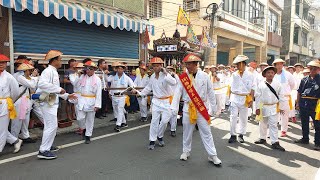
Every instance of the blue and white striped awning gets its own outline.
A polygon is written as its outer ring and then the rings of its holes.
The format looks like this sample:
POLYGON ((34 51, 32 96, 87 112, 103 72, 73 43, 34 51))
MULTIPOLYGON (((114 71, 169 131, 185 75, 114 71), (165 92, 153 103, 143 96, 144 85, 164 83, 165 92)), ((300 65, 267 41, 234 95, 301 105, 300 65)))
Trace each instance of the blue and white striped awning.
POLYGON ((27 9, 34 14, 38 14, 40 11, 44 16, 48 17, 52 15, 59 19, 63 17, 70 21, 75 20, 79 22, 79 23, 85 21, 88 25, 93 23, 98 26, 102 25, 106 27, 111 26, 113 29, 118 28, 122 31, 124 29, 128 31, 138 32, 143 33, 147 26, 149 32, 154 36, 154 26, 147 21, 137 17, 128 17, 122 14, 108 11, 104 10, 90 8, 77 4, 64 2, 60 2, 56 0, 0 0, 0 5, 1 5, 7 8, 11 8, 18 12, 21 12, 27 9))

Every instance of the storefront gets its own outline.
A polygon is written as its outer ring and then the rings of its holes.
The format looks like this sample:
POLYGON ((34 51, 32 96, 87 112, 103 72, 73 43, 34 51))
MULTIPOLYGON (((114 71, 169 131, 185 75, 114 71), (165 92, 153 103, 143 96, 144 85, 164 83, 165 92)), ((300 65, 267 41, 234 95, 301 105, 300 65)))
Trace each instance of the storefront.
POLYGON ((140 35, 147 27, 152 36, 154 33, 154 26, 150 25, 148 21, 144 20, 140 17, 135 17, 134 15, 118 13, 100 9, 95 9, 86 7, 76 4, 60 2, 52 0, 0 0, 0 5, 8 9, 9 29, 9 37, 13 43, 9 45, 11 51, 10 56, 15 57, 22 54, 26 55, 36 60, 42 60, 46 52, 50 49, 56 49, 61 50, 64 54, 63 60, 66 62, 71 58, 78 60, 82 60, 87 57, 97 60, 101 58, 107 59, 111 62, 116 61, 122 61, 132 65, 137 64, 140 58, 140 35))

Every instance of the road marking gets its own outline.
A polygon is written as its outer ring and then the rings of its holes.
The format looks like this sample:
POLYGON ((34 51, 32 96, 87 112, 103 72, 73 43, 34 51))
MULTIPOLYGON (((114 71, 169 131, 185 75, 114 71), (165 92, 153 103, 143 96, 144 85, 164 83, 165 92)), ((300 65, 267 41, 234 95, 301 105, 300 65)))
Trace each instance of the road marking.
MULTIPOLYGON (((117 135, 128 132, 143 128, 149 126, 150 126, 150 122, 149 124, 145 124, 140 126, 138 126, 117 132, 112 133, 99 136, 92 138, 91 141, 93 141, 109 137, 117 135)), ((14 161, 26 158, 33 156, 35 156, 39 153, 38 152, 37 150, 36 152, 34 152, 17 156, 6 159, 0 160, 0 165, 3 164, 14 161)), ((74 146, 81 144, 83 144, 84 141, 83 140, 81 141, 77 141, 72 143, 66 144, 59 146, 57 146, 61 149, 62 149, 74 146)))
POLYGON ((320 168, 319 168, 315 176, 314 180, 320 180, 320 168))

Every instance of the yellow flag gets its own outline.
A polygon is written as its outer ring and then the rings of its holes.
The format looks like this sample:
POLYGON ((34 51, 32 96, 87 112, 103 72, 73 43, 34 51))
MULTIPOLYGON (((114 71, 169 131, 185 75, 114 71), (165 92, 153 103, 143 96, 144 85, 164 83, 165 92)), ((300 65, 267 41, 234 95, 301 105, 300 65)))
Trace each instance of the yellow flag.
POLYGON ((180 7, 179 8, 177 19, 177 24, 184 25, 188 25, 190 22, 190 20, 185 11, 180 7))

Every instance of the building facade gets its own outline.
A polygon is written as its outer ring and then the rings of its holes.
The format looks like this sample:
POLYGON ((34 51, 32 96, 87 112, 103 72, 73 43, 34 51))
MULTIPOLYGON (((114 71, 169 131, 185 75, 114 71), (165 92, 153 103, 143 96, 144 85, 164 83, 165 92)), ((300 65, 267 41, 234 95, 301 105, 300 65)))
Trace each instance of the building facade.
POLYGON ((150 33, 154 34, 154 27, 146 19, 144 0, 138 0, 129 4, 124 0, 101 1, 97 0, 90 1, 84 0, 76 1, 68 0, 64 1, 50 0, 1 0, 0 5, 2 18, 0 19, 5 25, 0 27, 1 32, 5 32, 0 36, 0 41, 2 52, 8 55, 13 59, 19 55, 26 55, 35 60, 43 60, 44 56, 48 50, 53 49, 61 50, 64 53, 63 58, 64 64, 71 58, 78 60, 82 60, 88 57, 94 60, 102 59, 107 59, 109 62, 118 61, 126 62, 130 65, 137 65, 141 57, 141 34, 147 26, 150 33))
POLYGON ((292 65, 298 62, 301 62, 305 64, 313 58, 314 54, 314 38, 311 32, 311 24, 314 24, 315 17, 310 10, 311 4, 310 0, 284 0, 285 5, 282 18, 282 28, 283 46, 281 49, 281 58, 286 60, 288 64, 292 65))
MULTIPOLYGON (((154 1, 150 0, 148 6, 148 16, 150 20, 155 26, 155 36, 152 38, 156 39, 160 37, 164 31, 168 36, 173 34, 177 28, 183 38, 186 34, 187 27, 175 25, 179 6, 183 7, 189 16, 195 33, 200 40, 203 28, 210 28, 211 21, 207 18, 207 6, 212 3, 220 5, 215 17, 215 21, 213 31, 213 41, 217 43, 217 48, 210 49, 210 53, 205 53, 205 60, 206 64, 232 64, 233 58, 240 54, 244 54, 248 56, 252 62, 254 60, 261 62, 267 60, 267 53, 275 55, 279 55, 279 43, 271 42, 269 47, 267 43, 268 33, 268 27, 267 20, 269 8, 269 2, 266 0, 220 0, 213 1, 207 0, 178 0, 173 3, 162 1, 154 1)), ((277 29, 280 25, 281 9, 274 5, 279 18, 277 29)), ((211 12, 210 6, 208 11, 211 12)), ((271 39, 275 39, 273 36, 271 39)))
POLYGON ((310 13, 314 15, 315 18, 313 23, 313 21, 310 22, 311 27, 311 31, 310 32, 313 38, 313 53, 315 58, 320 58, 320 3, 318 0, 318 3, 313 3, 311 8, 310 13))

